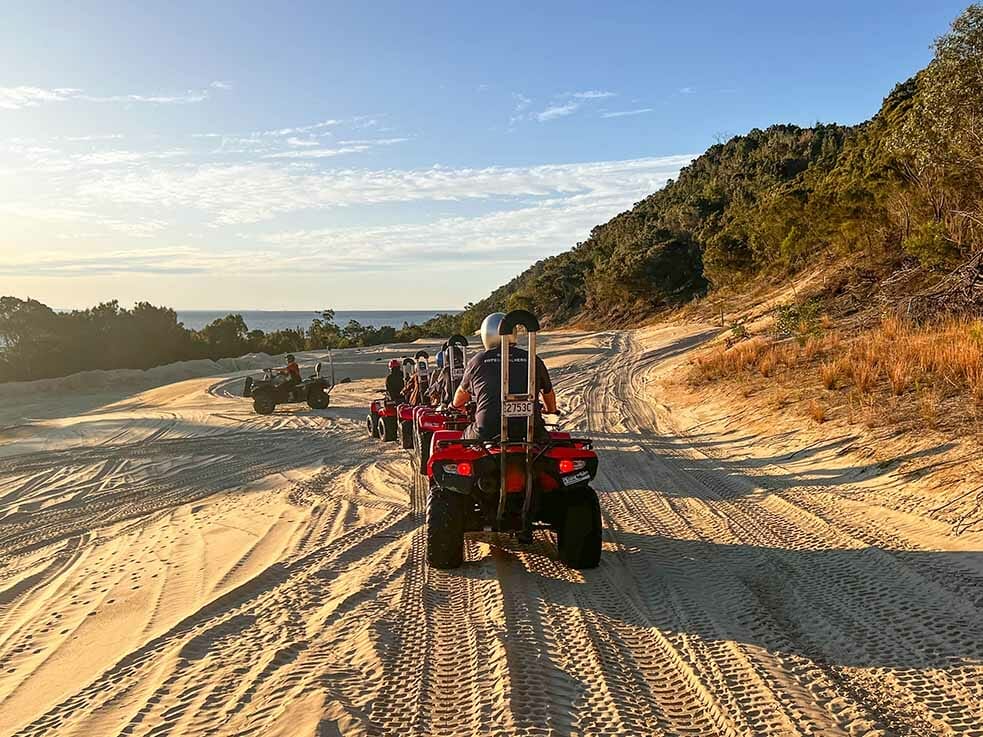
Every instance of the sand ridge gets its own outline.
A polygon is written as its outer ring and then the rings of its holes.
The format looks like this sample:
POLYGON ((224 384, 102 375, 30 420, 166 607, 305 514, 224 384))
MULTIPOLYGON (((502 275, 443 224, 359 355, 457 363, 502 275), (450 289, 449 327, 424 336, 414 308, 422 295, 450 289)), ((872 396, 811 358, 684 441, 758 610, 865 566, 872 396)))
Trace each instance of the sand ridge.
POLYGON ((430 571, 423 558, 424 495, 403 452, 368 439, 363 428, 364 408, 382 384, 383 360, 405 348, 341 352, 337 364, 357 381, 337 388, 327 411, 292 405, 260 418, 239 395, 244 370, 89 400, 64 391, 64 411, 34 401, 15 423, 7 407, 0 460, 0 736, 12 735, 890 735, 983 735, 983 536, 922 515, 909 501, 919 490, 873 465, 862 473, 851 450, 769 433, 766 425, 738 428, 712 423, 715 407, 684 405, 665 384, 717 330, 699 323, 637 331, 561 332, 544 336, 543 347, 571 427, 595 438, 602 463, 598 482, 606 537, 601 568, 580 573, 561 567, 548 534, 525 546, 488 536, 469 541, 466 566, 457 571, 430 571))

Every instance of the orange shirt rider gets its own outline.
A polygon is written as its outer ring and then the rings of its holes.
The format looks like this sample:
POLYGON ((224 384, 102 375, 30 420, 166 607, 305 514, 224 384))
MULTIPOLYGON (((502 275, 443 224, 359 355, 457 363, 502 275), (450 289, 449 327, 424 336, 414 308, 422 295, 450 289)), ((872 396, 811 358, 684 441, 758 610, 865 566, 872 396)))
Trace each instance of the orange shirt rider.
POLYGON ((291 384, 299 384, 301 381, 301 375, 300 370, 294 355, 288 354, 286 357, 287 365, 284 367, 277 370, 278 374, 287 375, 291 384))

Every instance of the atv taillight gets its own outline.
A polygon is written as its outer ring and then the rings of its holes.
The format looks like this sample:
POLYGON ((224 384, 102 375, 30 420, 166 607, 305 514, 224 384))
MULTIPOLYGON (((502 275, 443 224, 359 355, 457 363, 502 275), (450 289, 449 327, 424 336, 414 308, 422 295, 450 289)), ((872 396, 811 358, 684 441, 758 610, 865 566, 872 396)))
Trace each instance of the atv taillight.
POLYGON ((558 463, 559 471, 562 474, 568 474, 586 467, 586 462, 582 460, 561 459, 558 463))
POLYGON ((443 468, 446 473, 462 476, 471 476, 473 473, 473 467, 471 463, 466 461, 455 464, 451 463, 445 464, 443 468))

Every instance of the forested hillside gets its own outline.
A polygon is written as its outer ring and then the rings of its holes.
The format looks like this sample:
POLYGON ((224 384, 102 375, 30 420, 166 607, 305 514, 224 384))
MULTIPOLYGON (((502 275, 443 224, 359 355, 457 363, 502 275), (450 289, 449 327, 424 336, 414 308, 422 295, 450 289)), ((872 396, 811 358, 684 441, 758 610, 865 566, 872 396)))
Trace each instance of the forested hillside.
POLYGON ((823 260, 849 257, 883 277, 902 266, 917 267, 926 286, 983 247, 983 5, 973 4, 954 23, 950 32, 937 41, 935 57, 927 69, 893 89, 874 118, 860 126, 817 125, 809 129, 785 124, 751 132, 710 148, 667 186, 591 232, 589 238, 566 252, 539 262, 471 308, 461 318, 465 329, 473 326, 490 310, 523 307, 532 309, 553 325, 573 320, 629 322, 711 290, 758 277, 786 277, 823 260))

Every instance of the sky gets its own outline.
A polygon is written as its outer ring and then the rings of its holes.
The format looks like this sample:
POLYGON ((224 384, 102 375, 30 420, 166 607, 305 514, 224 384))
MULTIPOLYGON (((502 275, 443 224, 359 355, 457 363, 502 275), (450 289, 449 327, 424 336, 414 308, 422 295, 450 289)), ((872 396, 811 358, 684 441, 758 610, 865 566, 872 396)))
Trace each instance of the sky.
POLYGON ((658 189, 712 143, 770 123, 861 122, 875 113, 890 89, 931 59, 931 45, 968 3, 945 0, 829 0, 825 3, 704 1, 676 2, 420 2, 8 3, 0 29, 0 294, 38 299, 56 308, 75 308, 117 298, 124 306, 140 300, 186 309, 453 309, 483 297, 534 262, 586 240, 591 229, 658 189))

